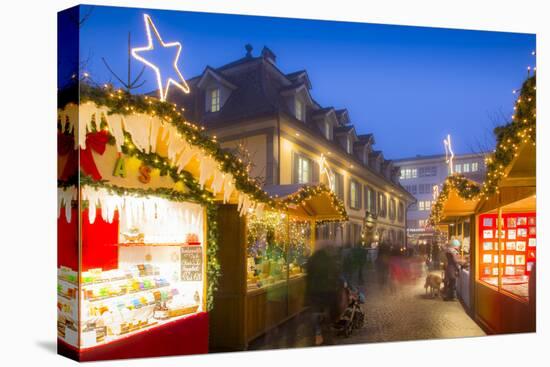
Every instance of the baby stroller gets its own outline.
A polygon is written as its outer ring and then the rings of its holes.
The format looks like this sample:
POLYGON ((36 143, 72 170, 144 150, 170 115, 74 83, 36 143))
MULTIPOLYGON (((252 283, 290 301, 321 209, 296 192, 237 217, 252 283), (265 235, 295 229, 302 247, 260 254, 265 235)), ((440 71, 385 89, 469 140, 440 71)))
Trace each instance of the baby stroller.
POLYGON ((352 333, 354 329, 358 329, 363 328, 365 316, 361 305, 365 303, 365 296, 357 290, 346 285, 345 290, 348 296, 348 305, 339 319, 334 325, 335 328, 340 336, 349 337, 352 333))

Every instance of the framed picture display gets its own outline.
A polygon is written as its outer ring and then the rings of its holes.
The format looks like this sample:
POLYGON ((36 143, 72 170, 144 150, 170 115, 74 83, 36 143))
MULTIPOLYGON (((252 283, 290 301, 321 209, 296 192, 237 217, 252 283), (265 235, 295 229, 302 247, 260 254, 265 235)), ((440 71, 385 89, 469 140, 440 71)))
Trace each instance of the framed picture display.
POLYGON ((529 217, 528 220, 528 224, 531 226, 535 226, 536 224, 536 217, 529 217))
POLYGON ((524 275, 525 273, 525 269, 522 265, 521 267, 516 267, 515 271, 516 275, 524 275))
POLYGON ((483 263, 487 264, 491 264, 492 262, 492 255, 488 254, 484 254, 483 257, 483 263))
POLYGON ((529 227, 529 235, 532 236, 536 235, 536 227, 529 227))
POLYGON ((525 255, 516 255, 515 258, 515 265, 525 265, 525 255))
POLYGON ((516 244, 516 251, 525 251, 526 249, 526 245, 525 241, 517 241, 516 244))
POLYGON ((486 275, 491 275, 491 268, 489 267, 484 267, 483 274, 486 275))
POLYGON ((492 227, 493 225, 493 218, 484 218, 483 221, 483 226, 486 227, 492 227))
POLYGON ((531 247, 536 247, 536 238, 529 238, 528 242, 528 246, 531 247))
POLYGON ((494 276, 498 276, 499 274, 499 268, 497 267, 493 267, 492 274, 494 276))
POLYGON ((506 265, 514 265, 515 263, 514 255, 506 255, 506 265))
POLYGON ((527 217, 518 217, 517 221, 517 225, 519 226, 523 226, 527 225, 527 217))
POLYGON ((527 236, 527 229, 525 228, 518 228, 517 231, 517 237, 522 238, 528 237, 527 236))
POLYGON ((509 229, 508 232, 508 239, 513 240, 517 239, 516 238, 516 230, 514 229, 509 229))
POLYGON ((514 275, 516 274, 515 269, 515 267, 511 266, 506 266, 505 271, 505 275, 514 275))
POLYGON ((506 242, 506 250, 511 251, 515 251, 516 249, 516 242, 506 242))
POLYGON ((483 230, 483 238, 486 239, 492 239, 493 237, 493 230, 483 230))
POLYGON ((499 237, 498 232, 498 230, 495 230, 495 238, 498 238, 504 239, 506 235, 506 234, 505 230, 500 230, 500 237, 499 237))
POLYGON ((507 227, 510 228, 515 228, 516 226, 517 221, 515 217, 509 217, 507 220, 507 227))

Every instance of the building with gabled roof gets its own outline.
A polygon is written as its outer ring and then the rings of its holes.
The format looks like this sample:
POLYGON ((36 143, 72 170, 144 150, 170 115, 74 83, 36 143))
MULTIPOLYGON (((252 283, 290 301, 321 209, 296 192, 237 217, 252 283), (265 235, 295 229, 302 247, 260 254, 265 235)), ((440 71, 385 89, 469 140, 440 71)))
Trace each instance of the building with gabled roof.
POLYGON ((315 183, 325 183, 345 202, 350 221, 342 225, 328 224, 317 226, 317 239, 333 241, 339 244, 356 244, 361 242, 372 245, 384 242, 405 246, 406 207, 416 199, 400 185, 393 163, 384 159, 382 152, 373 150, 375 140, 372 134, 358 135, 347 110, 321 105, 311 95, 312 85, 306 70, 285 73, 277 67, 275 53, 265 46, 257 57, 253 55, 251 46, 247 44, 245 57, 216 68, 208 65, 201 74, 187 81, 191 89, 191 94, 173 94, 170 101, 184 108, 186 118, 201 123, 224 147, 235 151, 239 147, 245 147, 251 162, 251 176, 258 178, 266 185, 277 185, 315 183))

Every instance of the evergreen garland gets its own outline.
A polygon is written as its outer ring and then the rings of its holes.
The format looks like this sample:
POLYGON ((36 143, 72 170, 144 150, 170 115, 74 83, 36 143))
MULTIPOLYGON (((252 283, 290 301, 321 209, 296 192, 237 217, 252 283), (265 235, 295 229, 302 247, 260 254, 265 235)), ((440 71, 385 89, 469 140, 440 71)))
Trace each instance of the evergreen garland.
POLYGON ((487 200, 489 196, 499 192, 498 185, 505 176, 505 170, 518 154, 518 150, 525 144, 536 145, 536 75, 532 75, 524 82, 514 108, 515 112, 510 122, 493 130, 496 137, 496 148, 491 156, 487 157, 485 161, 487 169, 485 180, 481 186, 471 182, 462 175, 456 174, 448 177, 443 186, 441 193, 432 207, 429 222, 432 226, 440 222, 444 203, 448 198, 450 190, 454 189, 460 197, 466 200, 472 200, 479 197, 487 200))

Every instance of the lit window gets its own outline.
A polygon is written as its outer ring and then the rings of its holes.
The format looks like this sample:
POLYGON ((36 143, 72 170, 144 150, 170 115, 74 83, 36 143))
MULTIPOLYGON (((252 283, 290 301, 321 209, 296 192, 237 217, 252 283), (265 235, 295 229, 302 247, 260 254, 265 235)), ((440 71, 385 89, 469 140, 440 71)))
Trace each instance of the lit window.
POLYGON ((455 167, 455 173, 461 173, 462 171, 462 165, 460 164, 456 164, 455 167))
POLYGON ((347 147, 346 151, 347 149, 348 154, 352 154, 352 143, 351 138, 348 137, 347 142, 346 140, 347 147))
POLYGON ((470 172, 470 164, 468 163, 464 163, 463 166, 463 172, 465 173, 470 172))
POLYGON ((298 155, 298 159, 297 166, 298 164, 297 179, 298 183, 306 183, 310 182, 311 178, 311 169, 312 169, 310 160, 306 158, 299 156, 298 155))
POLYGON ((471 171, 473 172, 477 172, 479 169, 478 162, 473 162, 471 167, 471 171))
POLYGON ((216 112, 220 110, 220 89, 216 88, 216 89, 211 90, 210 94, 211 108, 211 112, 216 112))
POLYGON ((425 219, 420 219, 418 222, 419 229, 420 228, 424 228, 426 226, 427 220, 425 219))
POLYGON ((411 178, 417 178, 417 170, 418 169, 415 168, 411 169, 411 178))
POLYGON ((298 99, 295 99, 295 117, 300 120, 303 121, 304 119, 304 106, 303 102, 298 99))

